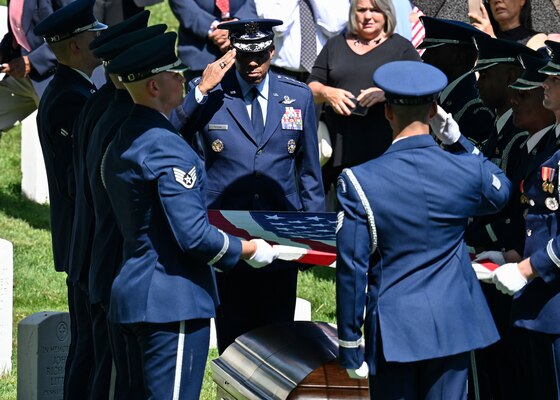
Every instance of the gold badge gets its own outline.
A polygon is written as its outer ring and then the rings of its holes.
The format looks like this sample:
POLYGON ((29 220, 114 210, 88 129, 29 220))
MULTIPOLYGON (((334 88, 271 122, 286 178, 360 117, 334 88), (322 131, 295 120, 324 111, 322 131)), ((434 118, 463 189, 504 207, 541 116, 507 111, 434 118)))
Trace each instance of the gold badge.
POLYGON ((552 211, 554 211, 558 210, 559 204, 555 197, 550 197, 545 199, 545 204, 548 209, 552 211))
POLYGON ((293 154, 295 152, 296 148, 296 144, 295 140, 291 139, 290 139, 287 144, 288 153, 293 154))
POLYGON ((217 139, 213 141, 212 146, 212 150, 217 153, 221 152, 223 150, 224 146, 222 141, 218 139, 217 139))

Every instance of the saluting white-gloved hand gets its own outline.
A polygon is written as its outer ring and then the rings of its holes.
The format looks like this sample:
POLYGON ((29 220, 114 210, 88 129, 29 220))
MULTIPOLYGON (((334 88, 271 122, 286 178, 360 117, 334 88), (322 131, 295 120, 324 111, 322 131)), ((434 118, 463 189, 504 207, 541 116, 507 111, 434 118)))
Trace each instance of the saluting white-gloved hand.
POLYGON ((458 125, 456 121, 452 118, 451 114, 447 113, 442 107, 438 105, 437 108, 437 114, 429 120, 429 124, 436 136, 440 139, 442 143, 446 145, 450 145, 455 143, 459 140, 461 133, 458 125))
POLYGON ((513 295, 520 290, 527 284, 527 280, 521 273, 518 267, 518 263, 508 263, 501 266, 494 271, 493 282, 498 290, 505 294, 513 295))
POLYGON ((250 266, 257 269, 265 266, 269 264, 276 259, 279 255, 279 251, 275 249, 262 239, 253 239, 249 242, 252 242, 256 244, 256 250, 250 259, 245 260, 250 266))
POLYGON ((367 379, 369 374, 369 369, 367 363, 364 361, 361 366, 357 369, 346 369, 347 373, 351 379, 367 379))
POLYGON ((477 254, 475 260, 474 258, 474 262, 477 262, 482 260, 487 259, 498 265, 502 265, 506 263, 506 261, 503 253, 499 251, 484 251, 478 254, 477 254))

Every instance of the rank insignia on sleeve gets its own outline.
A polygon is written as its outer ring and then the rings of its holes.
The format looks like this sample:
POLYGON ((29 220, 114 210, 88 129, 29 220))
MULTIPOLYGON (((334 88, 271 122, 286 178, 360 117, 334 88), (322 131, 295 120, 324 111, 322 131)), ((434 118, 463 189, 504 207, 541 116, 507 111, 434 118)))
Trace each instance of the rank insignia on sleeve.
POLYGON ((197 178, 196 175, 196 168, 194 167, 187 173, 178 168, 173 168, 173 170, 176 181, 186 188, 189 189, 193 188, 197 178))

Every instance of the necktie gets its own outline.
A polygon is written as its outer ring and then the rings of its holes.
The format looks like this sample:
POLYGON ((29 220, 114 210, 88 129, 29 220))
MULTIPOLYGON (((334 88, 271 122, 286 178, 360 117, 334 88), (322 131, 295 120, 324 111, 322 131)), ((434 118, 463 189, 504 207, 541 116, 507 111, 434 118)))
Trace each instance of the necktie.
POLYGON ((262 111, 261 107, 258 100, 259 95, 259 91, 255 86, 251 90, 252 99, 251 104, 251 119, 256 142, 260 143, 264 130, 264 125, 262 111))
POLYGON ((23 12, 24 0, 11 0, 9 6, 9 19, 11 28, 15 38, 18 44, 28 51, 31 51, 31 47, 28 42, 24 31, 22 25, 22 18, 23 12))
POLYGON ((229 0, 216 0, 215 2, 216 6, 221 13, 221 17, 223 21, 230 18, 230 4, 229 0))
POLYGON ((309 3, 309 0, 299 0, 300 18, 301 40, 300 64, 306 71, 310 72, 314 64, 317 55, 316 34, 315 23, 312 10, 309 3))

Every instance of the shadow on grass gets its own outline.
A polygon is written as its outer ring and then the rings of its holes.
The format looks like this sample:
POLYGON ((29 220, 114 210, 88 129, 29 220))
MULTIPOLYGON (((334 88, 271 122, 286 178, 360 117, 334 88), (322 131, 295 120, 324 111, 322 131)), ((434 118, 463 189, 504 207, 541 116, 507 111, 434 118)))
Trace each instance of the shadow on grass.
POLYGON ((36 229, 50 230, 50 217, 49 206, 36 203, 23 197, 20 184, 10 184, 6 191, 0 191, 0 211, 10 217, 27 222, 30 226, 36 229))
POLYGON ((315 266, 304 271, 307 273, 311 273, 315 278, 320 280, 332 282, 334 283, 335 281, 335 269, 333 268, 321 266, 315 266))

